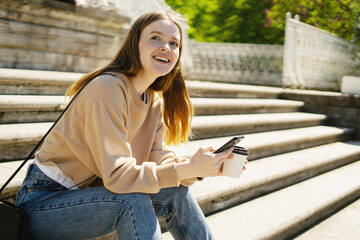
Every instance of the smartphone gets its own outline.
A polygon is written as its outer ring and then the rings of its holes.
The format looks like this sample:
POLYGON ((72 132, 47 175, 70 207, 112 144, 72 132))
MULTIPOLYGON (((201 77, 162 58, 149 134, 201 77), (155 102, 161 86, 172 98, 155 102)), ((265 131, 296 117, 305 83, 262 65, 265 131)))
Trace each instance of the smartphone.
POLYGON ((237 136, 233 137, 233 138, 218 149, 213 153, 219 153, 228 149, 234 146, 238 143, 243 139, 244 139, 244 136, 240 135, 242 136, 237 136))

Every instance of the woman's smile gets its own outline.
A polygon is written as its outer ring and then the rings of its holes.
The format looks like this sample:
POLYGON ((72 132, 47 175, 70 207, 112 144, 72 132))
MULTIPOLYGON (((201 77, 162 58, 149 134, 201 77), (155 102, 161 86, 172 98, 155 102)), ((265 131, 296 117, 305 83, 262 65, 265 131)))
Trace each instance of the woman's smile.
POLYGON ((156 56, 153 57, 153 58, 163 64, 165 63, 169 63, 170 61, 170 59, 168 57, 156 55, 156 56))

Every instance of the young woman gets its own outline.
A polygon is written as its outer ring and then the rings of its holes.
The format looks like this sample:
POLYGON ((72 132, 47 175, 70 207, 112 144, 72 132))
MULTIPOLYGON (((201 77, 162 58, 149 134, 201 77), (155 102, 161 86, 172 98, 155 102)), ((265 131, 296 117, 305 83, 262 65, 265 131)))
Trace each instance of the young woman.
POLYGON ((89 239, 116 232, 119 239, 161 239, 161 232, 157 218, 166 218, 167 227, 175 239, 213 239, 200 208, 189 192, 188 187, 201 178, 221 175, 220 167, 224 159, 232 157, 231 149, 214 155, 212 147, 200 148, 191 159, 178 159, 173 152, 166 150, 163 137, 168 144, 177 144, 188 139, 193 111, 182 74, 180 60, 182 49, 182 29, 178 22, 170 15, 159 12, 152 12, 142 16, 133 24, 122 46, 112 61, 107 66, 85 75, 69 88, 70 96, 74 96, 85 83, 90 82, 79 94, 58 123, 48 136, 36 155, 34 163, 30 166, 17 198, 17 205, 26 212, 26 234, 31 239, 89 239), (80 183, 81 184, 56 197, 43 201, 57 193, 80 183), (91 180, 83 181, 94 176, 91 180))

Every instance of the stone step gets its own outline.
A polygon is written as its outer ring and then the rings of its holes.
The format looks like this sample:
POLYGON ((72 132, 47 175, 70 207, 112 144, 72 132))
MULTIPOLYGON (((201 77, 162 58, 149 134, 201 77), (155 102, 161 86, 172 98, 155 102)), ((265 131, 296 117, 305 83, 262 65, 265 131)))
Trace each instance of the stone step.
POLYGON ((233 135, 276 130, 294 128, 318 125, 326 120, 326 116, 321 114, 303 113, 295 112, 293 113, 276 113, 254 114, 225 115, 207 116, 199 116, 194 118, 192 122, 193 135, 194 139, 199 139, 233 135))
MULTIPOLYGON (((18 173, 7 186, 2 193, 1 192, 0 198, 12 201, 14 202, 15 201, 17 192, 21 185, 26 175, 27 168, 29 164, 33 163, 33 159, 30 159, 21 169, 18 173)), ((11 176, 21 164, 22 164, 23 160, 18 160, 20 161, 4 162, 0 162, 0 186, 2 187, 5 183, 11 176)))
POLYGON ((224 115, 233 114, 256 113, 269 113, 292 112, 299 111, 304 105, 304 103, 300 101, 286 101, 279 99, 243 99, 221 98, 191 98, 195 111, 195 115, 224 115))
POLYGON ((52 95, 64 95, 68 87, 75 81, 84 75, 81 73, 75 73, 52 71, 30 70, 18 69, 14 69, 0 68, 0 94, 26 94, 37 95, 41 94, 52 95))
MULTIPOLYGON (((271 193, 241 204, 207 217, 207 220, 214 234, 216 239, 224 239, 229 240, 236 239, 287 239, 311 225, 335 212, 360 197, 360 177, 359 172, 360 164, 360 160, 331 171, 271 193)), ((252 169, 251 163, 249 163, 248 169, 238 181, 243 183, 243 188, 245 188, 247 179, 246 175, 251 173, 258 176, 262 175, 256 171, 264 169, 261 173, 268 173, 275 169, 266 169, 265 167, 252 169)), ((296 164, 311 164, 315 159, 311 155, 308 159, 298 158, 296 164)), ((217 185, 211 184, 212 188, 223 189, 228 187, 227 181, 222 182, 218 180, 217 185)), ((163 239, 172 239, 169 233, 164 233, 163 239)), ((289 159, 282 162, 286 165, 293 160, 289 159)), ((270 165, 274 164, 278 166, 276 161, 272 161, 270 165)), ((311 168, 307 170, 311 172, 311 168)))
MULTIPOLYGON (((313 127, 308 127, 275 131, 247 134, 244 135, 245 139, 238 144, 249 149, 250 153, 248 159, 253 160, 272 155, 298 150, 330 143, 338 141, 350 140, 354 130, 347 128, 342 128, 326 126, 311 126, 313 127)), ((188 143, 184 143, 177 146, 171 146, 170 149, 174 151, 180 156, 189 157, 193 155, 199 147, 206 146, 214 146, 216 149, 229 140, 231 136, 226 137, 213 138, 189 141, 188 143)))
POLYGON ((204 212, 208 214, 220 211, 232 206, 251 200, 255 198, 294 184, 351 163, 360 159, 360 141, 351 141, 347 142, 337 142, 314 147, 282 154, 261 158, 255 161, 250 161, 247 165, 247 169, 238 180, 230 177, 212 178, 206 179, 202 182, 193 186, 192 190, 204 212))
MULTIPOLYGON (((0 94, 4 95, 5 94, 10 95, 15 94, 30 95, 64 95, 69 86, 83 75, 82 73, 64 72, 52 71, 30 70, 4 68, 0 68, 0 94)), ((194 97, 208 97, 231 98, 278 98, 283 91, 283 88, 268 87, 245 85, 221 83, 215 83, 187 80, 186 83, 191 96, 194 97)))
POLYGON ((360 199, 359 199, 333 215, 311 228, 307 231, 294 239, 299 240, 305 240, 314 239, 319 240, 338 239, 355 240, 359 240, 360 238, 360 199))
MULTIPOLYGON (((41 95, 0 95, 0 123, 13 123, 36 122, 55 121, 62 111, 64 110, 66 102, 69 99, 63 96, 41 95)), ((253 113, 273 113, 294 112, 299 110, 304 105, 303 102, 277 99, 224 99, 192 98, 195 111, 195 115, 211 115, 230 114, 253 113)))
POLYGON ((49 122, 43 123, 33 123, 11 124, 0 124, 0 130, 1 134, 0 143, 0 161, 7 161, 11 160, 20 159, 27 157, 38 142, 46 132, 51 127, 53 123, 49 122))
MULTIPOLYGON (((193 119, 192 127, 196 137, 195 139, 206 138, 218 136, 232 135, 281 129, 295 127, 310 126, 318 124, 325 119, 324 115, 301 113, 272 113, 270 114, 249 114, 239 115, 217 116, 198 116, 193 119)), ((9 124, 0 124, 0 131, 2 134, 0 141, 0 161, 5 161, 24 158, 32 149, 51 126, 52 122, 45 122, 43 123, 31 123, 9 124)))
POLYGON ((61 113, 65 108, 66 100, 64 96, 33 95, 0 95, 0 123, 23 123, 38 122, 55 121, 61 113))
POLYGON ((283 89, 281 88, 262 86, 247 85, 239 84, 218 83, 212 82, 192 81, 188 81, 187 85, 192 96, 203 97, 205 94, 207 97, 228 98, 260 98, 262 99, 267 98, 274 99, 278 98, 283 91, 283 89))
POLYGON ((212 216, 208 219, 210 226, 215 230, 214 234, 219 238, 228 239, 228 240, 235 239, 239 236, 243 239, 254 239, 254 237, 269 239, 284 239, 288 238, 322 218, 327 216, 355 199, 360 198, 360 174, 359 176, 360 160, 354 163, 287 188, 273 193, 223 212, 212 216))

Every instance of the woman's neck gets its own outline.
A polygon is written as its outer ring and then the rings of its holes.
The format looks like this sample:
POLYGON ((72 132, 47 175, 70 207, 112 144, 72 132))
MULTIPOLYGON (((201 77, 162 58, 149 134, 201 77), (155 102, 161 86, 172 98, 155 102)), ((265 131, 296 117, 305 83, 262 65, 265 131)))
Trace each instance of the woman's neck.
POLYGON ((135 76, 130 78, 137 94, 140 97, 148 88, 156 79, 157 78, 153 76, 149 76, 140 72, 135 76))

